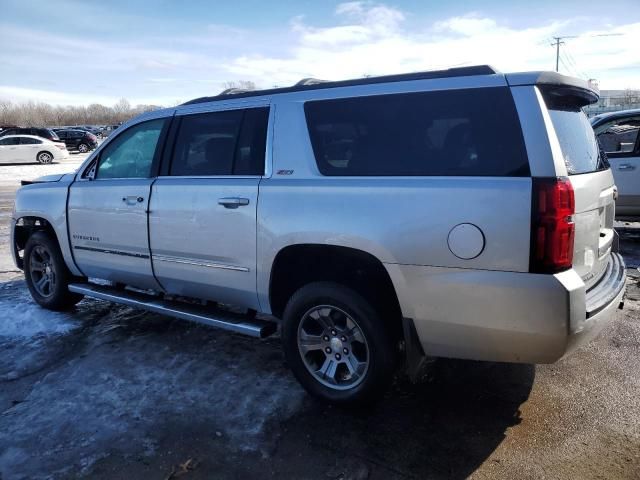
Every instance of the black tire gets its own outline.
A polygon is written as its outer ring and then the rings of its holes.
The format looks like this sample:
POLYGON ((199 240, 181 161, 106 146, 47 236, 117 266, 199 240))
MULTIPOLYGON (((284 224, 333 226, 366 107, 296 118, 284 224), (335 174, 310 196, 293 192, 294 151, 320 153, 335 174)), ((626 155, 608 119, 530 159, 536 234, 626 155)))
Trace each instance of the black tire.
POLYGON ((57 241, 49 234, 43 231, 37 231, 30 236, 25 246, 24 259, 24 265, 25 279, 32 298, 41 306, 48 309, 58 311, 70 309, 83 299, 83 295, 73 293, 68 290, 68 285, 74 281, 74 277, 68 269, 65 263, 57 241), (53 279, 49 283, 49 289, 37 286, 46 274, 53 279), (43 264, 42 270, 36 265, 36 261, 43 264))
MULTIPOLYGON (((369 301, 350 288, 333 282, 315 282, 300 288, 290 299, 284 311, 282 329, 282 341, 286 361, 297 379, 308 392, 317 397, 332 403, 349 405, 367 403, 377 399, 392 380, 395 369, 397 356, 394 351, 394 342, 389 330, 369 301), (368 368, 358 383, 340 390, 326 385, 309 370, 307 357, 303 357, 298 344, 300 325, 305 318, 309 321, 307 313, 320 306, 332 306, 345 313, 356 323, 365 339, 368 350, 368 368)), ((342 344, 338 343, 338 349, 342 349, 342 344)), ((328 354, 325 361, 331 360, 328 354)))
POLYGON ((42 151, 37 154, 36 159, 40 164, 49 164, 53 162, 54 157, 50 152, 46 151, 42 151))
POLYGON ((77 148, 80 153, 86 153, 90 151, 90 149, 89 145, 84 143, 80 143, 77 148))

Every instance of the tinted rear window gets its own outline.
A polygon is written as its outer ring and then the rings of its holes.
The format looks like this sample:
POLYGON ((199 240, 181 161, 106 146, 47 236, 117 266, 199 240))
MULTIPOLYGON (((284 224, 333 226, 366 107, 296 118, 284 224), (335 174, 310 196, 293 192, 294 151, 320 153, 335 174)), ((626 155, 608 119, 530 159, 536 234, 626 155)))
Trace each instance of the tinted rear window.
POLYGON ((320 172, 325 175, 368 176, 528 176, 530 173, 520 125, 509 88, 471 89, 362 97, 332 100, 313 101, 305 103, 305 111, 314 153, 320 172))
POLYGON ((599 147, 593 129, 585 114, 578 108, 550 108, 549 112, 556 134, 558 138, 567 170, 570 175, 588 173, 608 168, 608 164, 601 156, 599 147))

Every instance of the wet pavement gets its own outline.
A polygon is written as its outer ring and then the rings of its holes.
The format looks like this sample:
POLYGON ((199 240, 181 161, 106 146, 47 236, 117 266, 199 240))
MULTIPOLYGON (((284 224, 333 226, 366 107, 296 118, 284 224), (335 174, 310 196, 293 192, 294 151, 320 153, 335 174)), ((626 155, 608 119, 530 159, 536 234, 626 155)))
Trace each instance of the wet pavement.
MULTIPOLYGON (((554 365, 534 366, 446 360, 437 361, 428 382, 415 386, 398 379, 380 403, 366 409, 352 410, 329 407, 306 396, 286 367, 277 337, 260 341, 95 300, 83 300, 75 311, 61 314, 44 311, 32 303, 20 274, 10 264, 0 272, 0 478, 194 478, 422 479, 427 478, 640 478, 640 293, 637 270, 630 268, 627 303, 616 321, 595 341, 554 365)), ((629 266, 640 266, 640 228, 632 222, 621 227, 621 249, 629 266)), ((7 223, 14 186, 0 186, 0 257, 8 253, 7 223)))

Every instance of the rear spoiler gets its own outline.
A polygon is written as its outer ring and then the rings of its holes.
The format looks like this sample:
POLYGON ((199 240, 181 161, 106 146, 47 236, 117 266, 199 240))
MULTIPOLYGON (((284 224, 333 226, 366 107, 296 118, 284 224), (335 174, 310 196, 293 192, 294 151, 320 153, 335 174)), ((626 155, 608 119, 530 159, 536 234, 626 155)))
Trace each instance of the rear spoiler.
POLYGON ((539 87, 543 94, 547 103, 559 107, 565 106, 580 107, 595 103, 599 100, 600 94, 598 89, 592 86, 586 81, 581 79, 560 74, 556 72, 542 71, 544 72, 536 72, 514 73, 505 75, 507 82, 510 86, 519 86, 534 85, 539 87))

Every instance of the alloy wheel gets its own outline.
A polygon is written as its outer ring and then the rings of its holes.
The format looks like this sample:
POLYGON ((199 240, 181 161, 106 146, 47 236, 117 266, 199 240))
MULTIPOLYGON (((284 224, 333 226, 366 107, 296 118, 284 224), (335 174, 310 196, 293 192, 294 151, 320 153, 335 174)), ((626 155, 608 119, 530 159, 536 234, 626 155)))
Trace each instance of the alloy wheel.
POLYGON ((369 349, 364 333, 353 317, 340 308, 329 305, 321 305, 314 307, 305 313, 299 325, 297 339, 299 353, 305 366, 317 381, 330 388, 337 390, 345 390, 353 388, 362 382, 368 370, 370 358, 369 349))
POLYGON ((50 297, 54 293, 56 282, 56 274, 51 253, 43 246, 38 244, 31 252, 30 256, 29 269, 33 286, 37 293, 43 297, 50 297))

